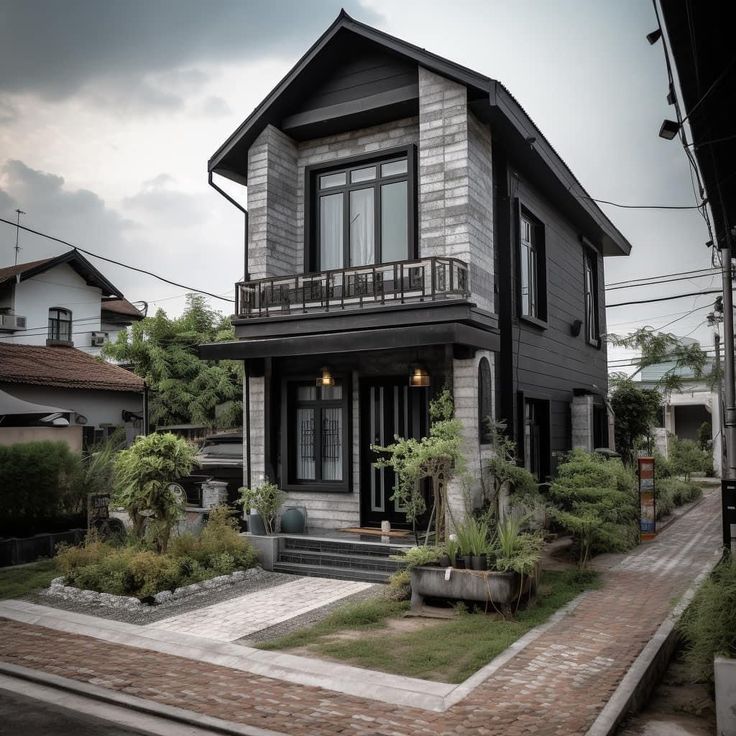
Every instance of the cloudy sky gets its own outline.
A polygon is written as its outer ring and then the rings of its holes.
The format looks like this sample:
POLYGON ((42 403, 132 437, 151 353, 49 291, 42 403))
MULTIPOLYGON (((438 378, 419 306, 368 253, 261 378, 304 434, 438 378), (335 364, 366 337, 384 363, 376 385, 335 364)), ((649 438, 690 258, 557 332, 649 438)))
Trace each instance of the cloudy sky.
MULTIPOLYGON (((15 208, 24 209, 23 224, 194 287, 229 297, 242 269, 242 222, 240 214, 207 186, 206 161, 215 150, 336 17, 342 5, 353 17, 498 79, 511 90, 593 197, 629 204, 693 205, 694 198, 686 157, 677 141, 665 141, 656 136, 663 118, 674 116, 666 102, 667 82, 661 44, 650 46, 644 36, 657 26, 649 0, 456 0, 452 3, 429 0, 195 0, 0 0, 0 217, 15 220, 15 208)), ((695 210, 628 210, 602 206, 634 246, 632 257, 606 260, 607 282, 711 266, 705 225, 695 210)), ((646 324, 658 327, 681 317, 670 329, 712 346, 712 337, 702 325, 712 295, 608 310, 609 330, 622 333, 646 324)), ((183 307, 183 290, 114 266, 98 264, 127 297, 176 313, 183 307)), ((609 303, 717 287, 717 279, 706 278, 654 287, 609 291, 609 303)), ((58 254, 64 247, 21 233, 21 262, 58 254)), ((12 264, 15 230, 0 222, 0 266, 12 264)), ((227 313, 228 302, 212 302, 227 313)), ((240 199, 244 191, 227 186, 240 199)))

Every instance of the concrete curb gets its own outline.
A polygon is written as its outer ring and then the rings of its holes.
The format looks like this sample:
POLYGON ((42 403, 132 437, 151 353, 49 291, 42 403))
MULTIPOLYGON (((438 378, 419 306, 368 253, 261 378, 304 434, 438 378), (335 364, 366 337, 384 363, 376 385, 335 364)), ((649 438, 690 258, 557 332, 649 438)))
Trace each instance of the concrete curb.
POLYGON ((660 626, 626 673, 617 688, 587 732, 585 736, 613 736, 619 724, 629 712, 638 710, 645 702, 666 668, 672 655, 677 639, 675 628, 677 623, 703 581, 710 573, 721 557, 721 551, 717 550, 696 577, 691 586, 680 599, 674 609, 660 626))
POLYGON ((175 722, 180 724, 204 729, 227 736, 288 736, 283 733, 223 720, 177 707, 158 703, 86 683, 8 663, 0 662, 0 674, 32 683, 65 691, 111 705, 133 710, 137 712, 175 722))

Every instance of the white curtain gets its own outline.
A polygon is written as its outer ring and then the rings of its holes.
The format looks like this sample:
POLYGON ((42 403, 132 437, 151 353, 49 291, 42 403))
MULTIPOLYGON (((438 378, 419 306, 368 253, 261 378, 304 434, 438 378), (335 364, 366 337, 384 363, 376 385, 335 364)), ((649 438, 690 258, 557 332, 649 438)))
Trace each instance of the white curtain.
POLYGON ((296 461, 297 467, 297 480, 315 480, 315 462, 314 449, 315 445, 314 426, 314 410, 311 408, 299 408, 297 411, 297 433, 296 437, 297 443, 296 461))
POLYGON ((350 266, 360 266, 370 264, 375 261, 374 234, 374 190, 370 188, 350 192, 350 266))
POLYGON ((322 464, 322 479, 328 481, 342 480, 342 410, 338 407, 323 409, 323 415, 321 444, 322 464))
POLYGON ((343 267, 343 193, 322 196, 320 200, 320 270, 324 271, 343 267))

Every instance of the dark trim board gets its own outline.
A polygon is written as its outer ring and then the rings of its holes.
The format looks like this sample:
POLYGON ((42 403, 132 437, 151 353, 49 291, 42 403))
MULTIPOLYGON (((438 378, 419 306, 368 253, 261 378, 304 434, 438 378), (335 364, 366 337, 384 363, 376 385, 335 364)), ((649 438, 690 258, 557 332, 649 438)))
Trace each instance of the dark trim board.
POLYGON ((463 345, 497 352, 499 348, 499 336, 497 332, 483 330, 463 324, 434 324, 343 332, 256 340, 247 340, 199 345, 199 354, 202 359, 218 360, 223 359, 247 360, 254 358, 313 355, 374 350, 391 350, 436 345, 463 345))

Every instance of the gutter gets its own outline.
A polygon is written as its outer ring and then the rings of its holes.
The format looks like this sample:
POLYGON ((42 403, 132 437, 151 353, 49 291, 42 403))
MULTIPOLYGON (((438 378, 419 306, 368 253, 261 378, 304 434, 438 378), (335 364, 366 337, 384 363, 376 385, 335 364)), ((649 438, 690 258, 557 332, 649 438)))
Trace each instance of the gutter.
MULTIPOLYGON (((251 451, 250 442, 251 438, 250 425, 250 384, 248 371, 244 369, 244 428, 245 450, 245 476, 244 481, 247 487, 252 487, 251 466, 251 451)), ((249 221, 248 211, 213 181, 213 171, 208 171, 208 184, 220 194, 235 207, 243 213, 244 217, 244 281, 249 280, 249 253, 248 249, 249 241, 248 237, 249 221)))

